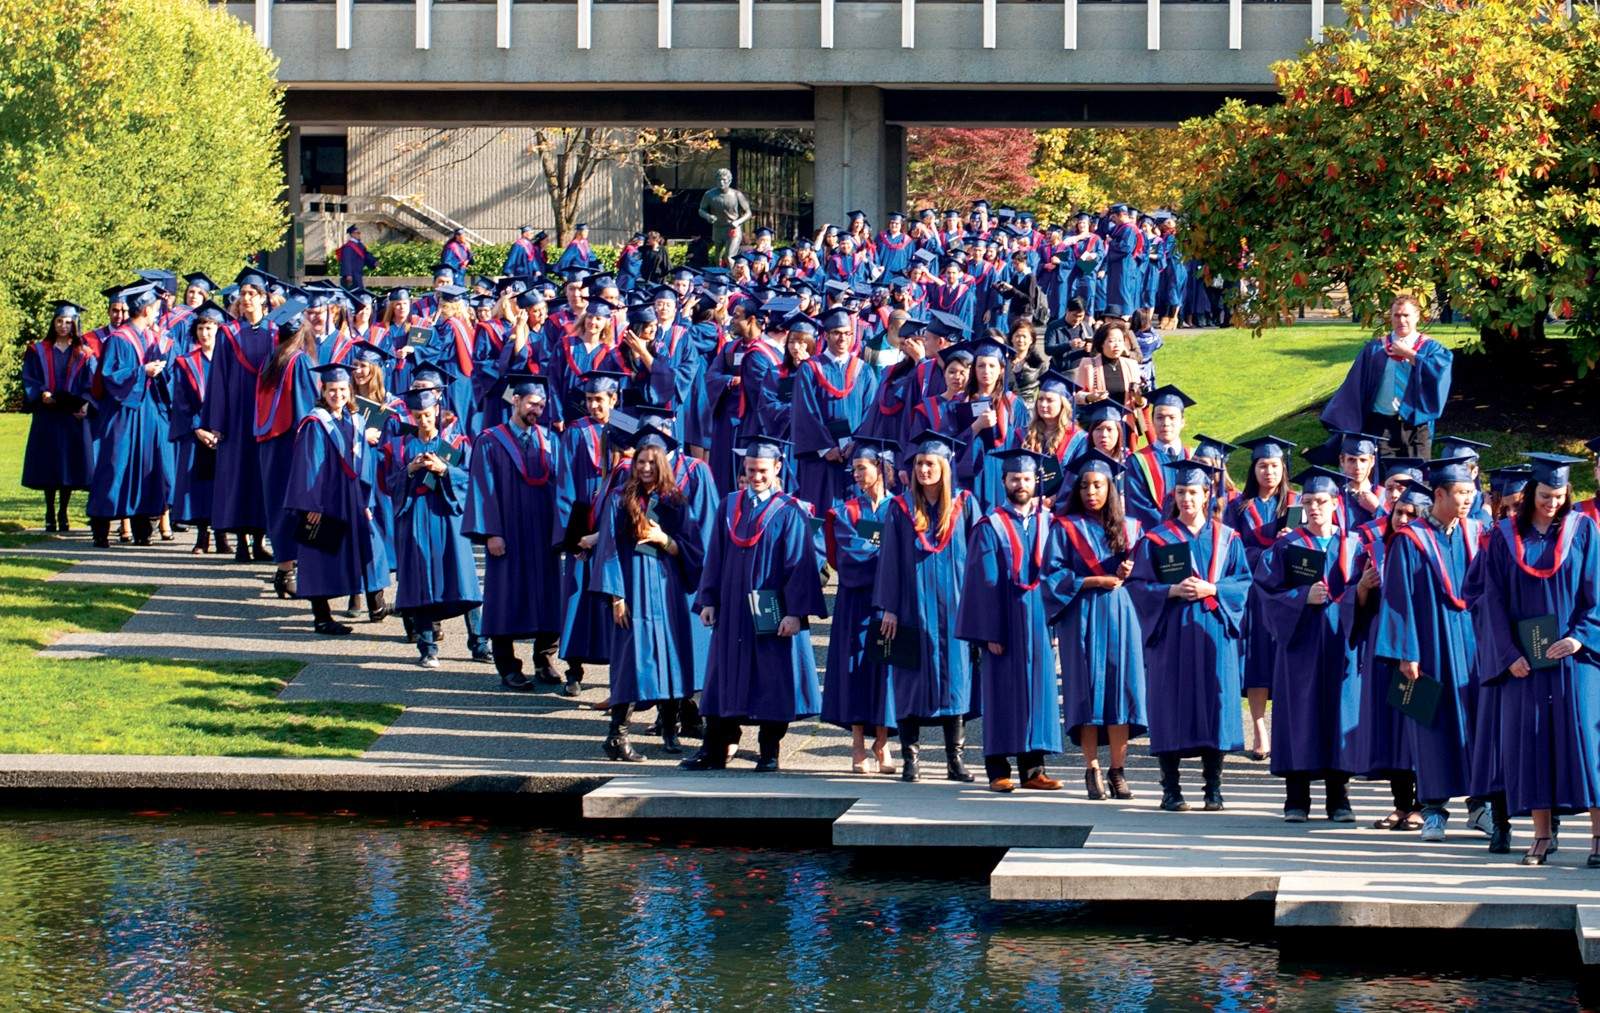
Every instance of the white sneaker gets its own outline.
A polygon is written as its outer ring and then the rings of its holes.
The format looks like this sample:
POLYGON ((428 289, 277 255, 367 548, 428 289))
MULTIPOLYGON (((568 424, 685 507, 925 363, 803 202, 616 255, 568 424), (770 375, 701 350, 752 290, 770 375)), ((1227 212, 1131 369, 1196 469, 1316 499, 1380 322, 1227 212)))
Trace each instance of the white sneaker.
POLYGON ((1493 836, 1493 820, 1489 805, 1482 805, 1472 809, 1467 816, 1466 825, 1468 829, 1475 830, 1487 836, 1493 836))
POLYGON ((441 666, 436 656, 424 656, 419 659, 418 663, 420 667, 431 669, 437 669, 441 666))

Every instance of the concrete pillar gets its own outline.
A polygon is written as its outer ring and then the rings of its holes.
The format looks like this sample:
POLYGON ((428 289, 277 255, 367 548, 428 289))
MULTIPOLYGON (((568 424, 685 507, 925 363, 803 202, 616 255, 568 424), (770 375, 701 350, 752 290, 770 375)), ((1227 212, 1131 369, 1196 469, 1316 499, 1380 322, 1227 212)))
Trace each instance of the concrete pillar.
POLYGON ((866 212, 875 228, 881 226, 886 211, 902 209, 905 180, 905 130, 885 124, 883 93, 880 88, 865 86, 847 87, 818 87, 814 89, 815 223, 844 224, 846 213, 857 208, 866 212))
POLYGON ((285 176, 285 201, 288 211, 288 223, 279 248, 268 253, 267 270, 281 278, 293 281, 297 267, 297 249, 300 230, 299 217, 301 206, 301 133, 299 127, 292 125, 288 128, 283 148, 283 161, 285 176))

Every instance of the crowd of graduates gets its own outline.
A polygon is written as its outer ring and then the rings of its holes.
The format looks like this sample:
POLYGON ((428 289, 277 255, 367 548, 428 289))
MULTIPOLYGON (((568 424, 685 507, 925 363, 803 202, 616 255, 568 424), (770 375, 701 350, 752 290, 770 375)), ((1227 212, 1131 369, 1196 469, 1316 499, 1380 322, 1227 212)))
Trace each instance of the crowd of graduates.
MULTIPOLYGON (((529 228, 498 278, 473 274, 466 240, 451 239, 427 293, 367 291, 359 235, 338 252, 342 278, 294 285, 249 267, 227 284, 154 270, 107 290, 107 323, 85 331, 83 307, 59 302, 49 337, 29 347, 23 377, 31 427, 23 484, 46 492, 46 529, 67 531, 70 492, 83 489, 96 545, 197 532, 193 551, 272 563, 275 593, 308 601, 318 635, 350 636, 343 618, 401 616, 422 667, 437 667, 446 622, 461 618, 471 657, 494 665, 506 689, 580 692, 586 664, 609 666, 607 756, 635 762, 634 711, 650 708, 665 753, 699 738, 688 769, 725 768, 747 724, 757 727, 757 770, 776 770, 789 723, 814 716, 852 732, 852 770, 920 779, 922 730, 941 731, 946 778, 967 783, 965 724, 982 719, 985 777, 993 791, 1060 790, 1045 758, 1078 746, 1090 799, 1129 799, 1128 740, 1145 736, 1160 767, 1161 809, 1186 812, 1179 761, 1199 758, 1204 810, 1223 809, 1223 756, 1244 751, 1285 779, 1284 819, 1304 823, 1320 780, 1328 819, 1351 822, 1350 777, 1388 780, 1395 805, 1376 826, 1443 839, 1450 800, 1460 798, 1495 852, 1509 851, 1511 815, 1534 815, 1533 864, 1555 849, 1559 813, 1590 812, 1600 867, 1600 537, 1594 500, 1573 502, 1570 458, 1542 452, 1480 484, 1477 442, 1432 433, 1449 393, 1451 352, 1420 332, 1417 302, 1396 300, 1390 333, 1367 344, 1323 415, 1328 441, 1308 448, 1271 435, 1234 443, 1184 432, 1190 397, 1155 376, 1159 331, 1191 313, 1175 250, 1152 260, 1137 213, 1121 206, 1064 231, 982 205, 946 230, 895 216, 871 238, 863 214, 780 253, 758 246, 719 268, 599 269, 581 229, 551 267, 529 228), (826 662, 819 675, 809 625, 831 620, 826 662), (1231 454, 1250 457, 1242 489, 1227 474, 1231 454), (531 674, 515 651, 531 640, 531 674)), ((1168 243, 1177 227, 1165 218, 1151 242, 1168 243)))

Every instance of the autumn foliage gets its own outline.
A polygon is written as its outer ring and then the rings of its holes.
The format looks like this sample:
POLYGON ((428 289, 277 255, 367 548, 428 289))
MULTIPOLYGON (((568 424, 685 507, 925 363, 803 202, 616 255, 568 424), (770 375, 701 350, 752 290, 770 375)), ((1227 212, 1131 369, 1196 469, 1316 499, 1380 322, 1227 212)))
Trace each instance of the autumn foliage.
POLYGON ((1021 202, 1033 192, 1036 182, 1032 170, 1035 142, 1035 131, 1020 129, 927 128, 910 130, 907 137, 908 161, 907 200, 911 207, 953 208, 965 211, 972 201, 983 197, 993 204, 1021 202))

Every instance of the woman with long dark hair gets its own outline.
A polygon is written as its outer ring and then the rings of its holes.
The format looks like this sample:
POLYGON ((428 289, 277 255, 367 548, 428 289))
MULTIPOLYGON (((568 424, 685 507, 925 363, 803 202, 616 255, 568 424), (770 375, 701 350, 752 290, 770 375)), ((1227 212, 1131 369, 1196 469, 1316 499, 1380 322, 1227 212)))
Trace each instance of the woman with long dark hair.
POLYGON ((1129 737, 1143 734, 1146 724, 1143 640, 1137 611, 1123 584, 1133 570, 1132 549, 1143 533, 1137 521, 1125 519, 1115 479, 1122 469, 1119 462, 1091 448, 1070 464, 1075 477, 1064 516, 1056 516, 1047 557, 1062 560, 1064 564, 1046 578, 1046 615, 1052 619, 1061 664, 1064 730, 1084 752, 1086 792, 1091 800, 1133 798, 1124 774, 1129 737), (1110 748, 1109 780, 1101 774, 1097 752, 1103 728, 1110 748))
POLYGON ((873 605, 882 612, 880 623, 882 638, 914 637, 918 644, 916 667, 890 666, 901 749, 903 781, 920 779, 919 736, 922 725, 941 725, 944 732, 948 779, 967 783, 976 780, 963 763, 964 721, 974 716, 972 663, 968 645, 955 636, 969 536, 982 517, 974 497, 953 487, 955 438, 929 430, 910 441, 909 490, 894 498, 885 529, 873 594, 873 605))
POLYGON ((280 599, 295 596, 293 569, 296 556, 296 525, 283 508, 294 452, 295 435, 301 421, 310 413, 317 401, 311 368, 315 361, 315 338, 303 315, 305 303, 292 299, 269 316, 276 328, 276 344, 257 376, 253 434, 258 446, 267 531, 276 563, 274 589, 280 599))
POLYGON ((698 585, 705 556, 704 525, 678 486, 668 454, 678 445, 672 436, 647 426, 632 441, 634 452, 623 488, 603 505, 589 590, 609 597, 612 622, 610 637, 610 727, 603 747, 609 759, 633 762, 643 759, 630 745, 627 723, 636 705, 654 703, 658 706, 664 753, 682 753, 678 738, 681 704, 693 695, 695 674, 694 637, 686 596, 698 585))
POLYGON ((88 400, 96 362, 83 340, 81 328, 82 308, 68 301, 56 301, 48 338, 26 346, 22 372, 24 406, 32 415, 22 466, 22 486, 44 492, 46 532, 69 531, 69 504, 72 490, 87 489, 93 472, 93 448, 88 419, 88 400))
POLYGON ((1008 356, 1004 347, 995 341, 985 339, 976 343, 973 349, 973 361, 965 391, 966 409, 961 417, 966 430, 957 435, 967 442, 958 461, 958 476, 962 485, 973 493, 984 511, 1006 501, 1000 452, 1017 448, 1029 422, 1029 412, 1021 398, 1009 389, 1008 356))

